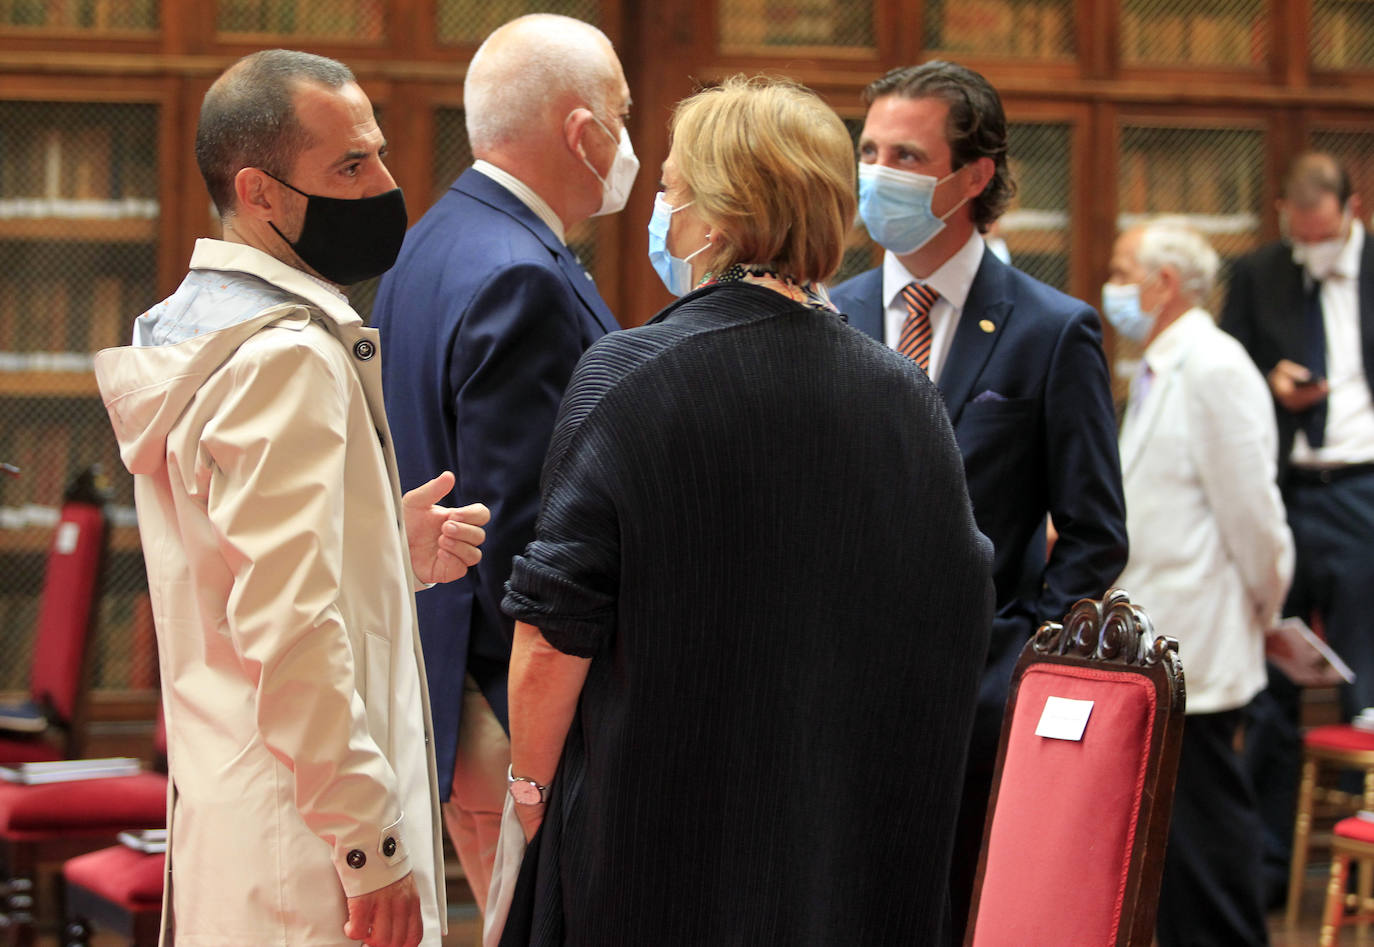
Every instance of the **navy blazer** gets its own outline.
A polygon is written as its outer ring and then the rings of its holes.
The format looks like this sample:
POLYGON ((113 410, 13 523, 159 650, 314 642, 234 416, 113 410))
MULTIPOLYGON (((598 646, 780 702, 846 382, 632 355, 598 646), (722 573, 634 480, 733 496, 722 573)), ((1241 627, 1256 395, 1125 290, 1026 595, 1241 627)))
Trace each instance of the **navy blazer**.
MULTIPOLYGON (((989 760, 995 751, 1012 669, 1023 645, 1041 621, 1062 619, 1072 603, 1083 597, 1100 597, 1123 570, 1127 556, 1127 537, 1114 412, 1099 320, 1092 308, 1010 267, 985 250, 938 381, 960 448, 977 525, 994 545, 994 573, 998 610, 981 688, 974 746, 989 760), (1052 515, 1059 536, 1047 564, 1045 556, 1045 514, 1052 515)), ((832 291, 832 299, 854 327, 883 342, 882 269, 877 267, 846 282, 832 291)))
MULTIPOLYGON (((1304 325, 1304 268, 1293 261, 1291 245, 1274 241, 1234 262, 1220 322, 1221 327, 1240 341, 1265 377, 1282 358, 1304 365, 1309 361, 1304 325)), ((1358 291, 1362 356, 1366 377, 1374 394, 1374 322, 1374 237, 1367 229, 1361 254, 1358 291)), ((1288 467, 1294 439, 1301 418, 1275 402, 1279 442, 1278 468, 1281 482, 1288 467)))
POLYGON ((470 167, 408 233, 397 263, 381 281, 372 320, 380 330, 384 395, 403 489, 408 490, 450 468, 457 483, 446 504, 484 503, 492 510, 481 562, 462 579, 418 593, 418 617, 431 698, 441 799, 450 796, 465 672, 472 673, 502 724, 508 728, 506 681, 513 622, 499 610, 513 559, 533 537, 539 502, 539 476, 562 395, 576 363, 592 342, 618 327, 583 265, 538 217, 501 185, 470 167))

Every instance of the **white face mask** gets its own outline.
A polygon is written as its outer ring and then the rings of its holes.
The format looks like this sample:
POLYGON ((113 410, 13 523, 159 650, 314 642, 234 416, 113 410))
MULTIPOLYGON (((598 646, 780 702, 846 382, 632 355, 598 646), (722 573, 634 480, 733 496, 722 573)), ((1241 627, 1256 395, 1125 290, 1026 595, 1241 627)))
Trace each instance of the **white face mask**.
POLYGON ((946 222, 968 199, 962 199, 941 217, 934 214, 932 204, 935 188, 957 175, 957 169, 939 180, 931 176, 861 162, 858 166, 859 198, 859 212, 871 237, 884 248, 899 256, 914 252, 927 244, 945 228, 946 222))
POLYGON ((1106 319, 1120 335, 1136 343, 1144 343, 1154 326, 1158 312, 1143 312, 1140 300, 1141 284, 1119 284, 1108 282, 1102 286, 1102 312, 1106 319))
MULTIPOLYGON (((585 153, 581 156, 584 163, 603 185, 602 203, 592 217, 616 213, 623 209, 641 164, 634 152, 627 130, 622 127, 616 154, 605 179, 601 176, 587 159, 585 153)), ((618 140, 593 113, 593 121, 614 141, 618 140)))
POLYGON ((1344 235, 1328 240, 1317 242, 1292 241, 1292 257, 1295 263, 1304 267, 1312 278, 1321 281, 1331 274, 1348 240, 1349 229, 1352 223, 1352 215, 1348 207, 1343 214, 1340 233, 1344 235))
POLYGON ((672 215, 690 206, 690 202, 675 207, 667 203, 662 191, 656 195, 654 209, 648 227, 648 253, 651 264, 670 293, 679 298, 692 290, 692 272, 690 261, 711 246, 709 239, 706 244, 683 259, 672 255, 667 246, 667 240, 672 215))

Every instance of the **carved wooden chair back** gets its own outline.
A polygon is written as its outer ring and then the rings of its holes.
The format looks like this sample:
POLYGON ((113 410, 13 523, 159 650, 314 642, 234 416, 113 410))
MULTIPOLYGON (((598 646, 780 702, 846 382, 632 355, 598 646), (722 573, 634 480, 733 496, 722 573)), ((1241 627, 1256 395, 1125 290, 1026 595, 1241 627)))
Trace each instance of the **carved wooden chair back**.
POLYGON ((1084 944, 1150 947, 1152 938, 1184 718, 1185 688, 1176 639, 1155 636, 1148 617, 1120 589, 1112 589, 1103 600, 1078 601, 1063 623, 1046 623, 1027 644, 1013 673, 965 943, 976 947, 1084 944))

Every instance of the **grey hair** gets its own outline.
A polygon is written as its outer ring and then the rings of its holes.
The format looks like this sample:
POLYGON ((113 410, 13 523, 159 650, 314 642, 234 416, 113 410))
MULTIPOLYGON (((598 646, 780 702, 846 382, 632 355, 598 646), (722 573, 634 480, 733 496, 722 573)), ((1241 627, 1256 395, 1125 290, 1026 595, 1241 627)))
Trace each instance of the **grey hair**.
POLYGON ((308 134, 297 118, 294 101, 296 86, 302 82, 315 82, 335 90, 355 81, 353 73, 339 61, 309 53, 273 48, 245 56, 223 73, 208 90, 202 105, 195 140, 195 159, 221 218, 230 214, 236 205, 234 178, 245 167, 261 168, 282 179, 288 179, 297 157, 310 143, 308 134))
POLYGON ((464 102, 467 132, 473 153, 479 157, 497 147, 519 143, 531 134, 547 135, 543 112, 569 93, 583 100, 599 119, 606 123, 618 110, 615 62, 607 53, 610 41, 601 30, 580 20, 556 14, 530 14, 511 21, 494 31, 478 49, 469 66, 464 85, 464 102), (498 42, 510 31, 520 31, 520 43, 498 42))
POLYGON ((1176 217, 1165 217, 1150 221, 1143 225, 1137 260, 1148 273, 1157 273, 1165 267, 1172 267, 1178 273, 1182 289, 1196 301, 1205 300, 1213 290, 1219 266, 1219 256, 1204 236, 1184 220, 1176 217))

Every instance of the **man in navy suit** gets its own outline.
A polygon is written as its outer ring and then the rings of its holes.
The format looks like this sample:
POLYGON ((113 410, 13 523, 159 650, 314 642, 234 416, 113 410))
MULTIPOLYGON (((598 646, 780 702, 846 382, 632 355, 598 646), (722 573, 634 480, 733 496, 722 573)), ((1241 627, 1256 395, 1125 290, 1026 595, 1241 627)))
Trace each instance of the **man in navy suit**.
POLYGON ((426 479, 425 470, 450 469, 456 473, 455 495, 488 504, 492 517, 482 560, 463 580, 419 594, 419 620, 430 693, 444 818, 479 907, 485 906, 506 788, 509 754, 506 682, 513 623, 499 611, 513 557, 534 537, 539 474, 563 391, 580 356, 595 340, 618 327, 587 271, 564 242, 568 229, 592 216, 621 210, 638 168, 625 128, 630 99, 621 65, 604 33, 576 19, 542 14, 522 17, 497 29, 478 50, 468 70, 464 91, 468 135, 476 160, 407 235, 398 262, 381 283, 373 315, 384 341, 383 380, 401 478, 407 488, 426 479))
MULTIPOLYGON (((1347 720, 1374 703, 1374 447, 1374 248, 1360 219, 1360 201, 1345 167, 1329 153, 1300 154, 1287 175, 1278 208, 1283 239, 1263 246, 1235 262, 1220 325, 1239 340, 1268 381, 1275 407, 1279 442, 1277 469, 1297 552, 1295 575, 1284 613, 1321 621, 1330 644, 1355 672, 1355 683, 1341 687, 1342 712, 1347 720)), ((1247 751, 1267 823, 1266 870, 1272 901, 1286 889, 1301 748, 1298 718, 1301 691, 1272 665, 1268 690, 1254 703, 1247 751)))
POLYGON ((978 527, 993 541, 997 612, 980 692, 951 874, 952 925, 961 941, 977 859, 1010 674, 1022 647, 1041 621, 1061 619, 1077 598, 1101 596, 1120 572, 1128 555, 1114 413, 1098 318, 1092 308, 1004 264, 987 249, 983 235, 1004 209, 1014 189, 1006 162, 1007 126, 998 94, 982 76, 957 64, 935 61, 893 70, 864 90, 868 110, 860 142, 860 211, 871 236, 886 249, 882 265, 837 287, 831 297, 853 326, 915 359, 940 387, 959 443, 978 527), (1059 537, 1046 557, 1046 516, 1051 516, 1059 537))

